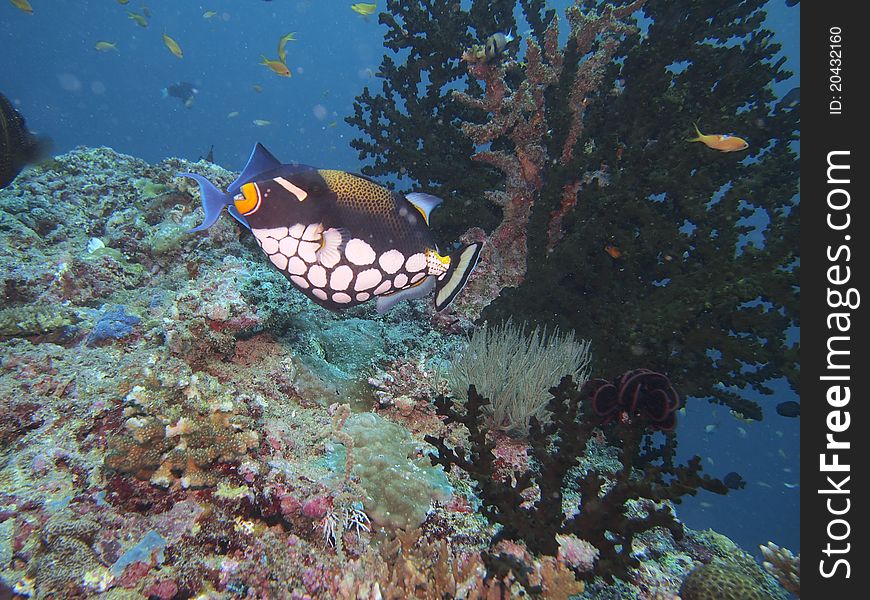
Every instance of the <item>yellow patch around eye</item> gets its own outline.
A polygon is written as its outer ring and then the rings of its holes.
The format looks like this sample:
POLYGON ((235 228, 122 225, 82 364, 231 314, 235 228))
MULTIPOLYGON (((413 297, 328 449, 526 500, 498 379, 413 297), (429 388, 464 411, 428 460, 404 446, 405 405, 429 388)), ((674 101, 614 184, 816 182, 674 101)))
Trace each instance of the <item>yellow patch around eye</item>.
POLYGON ((257 186, 253 183, 246 183, 241 188, 241 190, 243 197, 235 199, 235 205, 238 211, 243 215, 248 215, 256 211, 260 204, 260 195, 257 186))

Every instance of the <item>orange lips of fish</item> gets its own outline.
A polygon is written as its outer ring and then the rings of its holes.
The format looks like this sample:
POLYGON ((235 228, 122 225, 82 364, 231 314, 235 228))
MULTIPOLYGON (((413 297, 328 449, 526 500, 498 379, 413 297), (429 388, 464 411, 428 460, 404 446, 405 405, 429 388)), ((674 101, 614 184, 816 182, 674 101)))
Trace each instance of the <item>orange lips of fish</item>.
POLYGON ((723 152, 729 152, 740 151, 748 148, 749 144, 742 138, 726 134, 714 134, 708 135, 702 134, 698 128, 697 124, 695 124, 695 129, 697 137, 685 140, 689 142, 700 142, 713 149, 723 152))

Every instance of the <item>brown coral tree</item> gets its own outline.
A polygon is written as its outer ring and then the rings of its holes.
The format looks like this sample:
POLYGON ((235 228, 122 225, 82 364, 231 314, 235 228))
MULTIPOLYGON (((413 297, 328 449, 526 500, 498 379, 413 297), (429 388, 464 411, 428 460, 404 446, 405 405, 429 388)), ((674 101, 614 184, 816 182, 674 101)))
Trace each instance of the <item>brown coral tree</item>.
MULTIPOLYGON (((478 147, 507 139, 509 148, 477 151, 472 158, 495 167, 504 174, 505 188, 486 192, 485 197, 503 211, 502 221, 488 237, 478 228, 465 233, 465 241, 487 240, 480 263, 464 294, 454 304, 453 313, 472 320, 507 287, 516 287, 524 281, 527 263, 527 230, 532 209, 544 189, 544 178, 550 163, 565 167, 570 164, 583 129, 583 118, 590 96, 603 82, 604 69, 611 61, 623 35, 632 30, 626 19, 642 5, 644 0, 618 8, 607 5, 600 13, 582 12, 579 6, 568 7, 566 13, 570 28, 567 45, 560 49, 558 19, 554 15, 542 36, 542 44, 529 37, 524 67, 513 61, 473 61, 468 64, 469 74, 485 84, 485 96, 479 98, 458 90, 452 95, 461 102, 490 116, 486 123, 463 122, 462 130, 478 147), (552 150, 552 128, 559 109, 565 110, 564 137, 552 150), (561 82, 569 81, 567 103, 548 94, 561 82), (517 85, 510 85, 518 73, 524 74, 517 85)), ((548 229, 548 248, 552 248, 561 237, 561 219, 574 206, 583 175, 579 172, 564 180, 561 205, 552 212, 548 229)))

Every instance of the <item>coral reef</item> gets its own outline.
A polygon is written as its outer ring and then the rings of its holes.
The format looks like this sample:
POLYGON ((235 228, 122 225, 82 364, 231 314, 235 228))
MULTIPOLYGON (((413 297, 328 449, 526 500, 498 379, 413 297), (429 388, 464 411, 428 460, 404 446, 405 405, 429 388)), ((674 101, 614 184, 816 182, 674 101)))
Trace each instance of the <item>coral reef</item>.
MULTIPOLYGON (((434 468, 425 456, 425 450, 415 443, 406 428, 370 413, 351 416, 346 422, 342 431, 353 440, 352 448, 353 454, 351 473, 357 477, 364 494, 363 503, 368 515, 375 524, 390 529, 413 529, 421 525, 436 501, 445 504, 450 500, 452 490, 446 476, 440 467, 434 468)), ((331 458, 336 472, 344 470, 347 442, 331 458)))
MULTIPOLYGON (((467 164, 467 157, 473 153, 473 144, 454 124, 459 117, 470 118, 470 109, 450 99, 449 93, 458 83, 468 81, 466 68, 459 60, 464 49, 498 31, 517 30, 513 14, 515 0, 482 1, 474 0, 466 11, 459 0, 431 1, 416 3, 388 0, 385 11, 380 13, 379 21, 388 27, 383 45, 389 50, 378 70, 382 90, 364 89, 354 103, 354 114, 345 120, 360 129, 366 136, 352 140, 351 146, 359 151, 361 159, 372 158, 374 163, 363 167, 362 172, 370 176, 381 176, 389 173, 416 181, 430 192, 444 198, 453 211, 463 214, 472 222, 497 223, 497 216, 480 203, 459 201, 460 196, 473 199, 498 183, 497 175, 489 168, 467 164), (472 169, 457 170, 457 166, 464 163, 472 169)), ((433 226, 453 239, 464 230, 454 225, 445 230, 440 225, 442 208, 434 213, 433 226)))
POLYGON ((450 423, 461 423, 469 431, 469 446, 464 450, 447 447, 444 438, 426 437, 439 451, 431 460, 448 468, 454 464, 467 472, 478 485, 482 514, 502 526, 495 539, 522 540, 532 552, 553 556, 559 554, 559 536, 572 535, 593 545, 598 551, 594 573, 610 580, 615 576, 627 578, 629 568, 640 566, 632 546, 635 536, 657 527, 666 527, 677 540, 683 536, 683 528, 667 501, 679 503, 683 495, 694 495, 699 488, 725 495, 729 491, 720 481, 701 474, 700 457, 695 456, 685 465, 675 467, 665 464, 658 466, 639 460, 641 441, 645 430, 643 422, 616 423, 613 435, 620 440, 619 466, 614 472, 604 473, 588 464, 581 478, 577 474, 578 459, 582 469, 595 424, 588 416, 590 409, 583 407, 584 396, 574 385, 570 377, 564 377, 558 387, 550 388, 551 398, 548 404, 549 422, 542 424, 533 417, 529 437, 529 446, 535 467, 515 475, 515 481, 497 477, 493 450, 496 444, 484 428, 484 411, 488 401, 470 386, 464 414, 460 413, 443 397, 436 402, 437 410, 450 423), (565 488, 576 489, 580 508, 575 505, 566 512, 565 488))
MULTIPOLYGON (((463 340, 432 329, 428 309, 413 301, 383 316, 364 305, 337 315, 313 305, 268 267, 245 229, 226 218, 200 236, 184 233, 199 220, 199 204, 174 172, 197 171, 226 184, 234 175, 214 165, 169 159, 153 166, 107 149, 82 148, 22 173, 10 187, 0 191, 3 271, 0 343, 0 591, 36 598, 330 598, 419 597, 494 598, 533 594, 551 598, 604 594, 599 580, 578 581, 574 574, 607 567, 614 551, 587 531, 559 530, 547 541, 549 553, 505 535, 493 543, 498 524, 483 517, 468 473, 432 467, 425 434, 455 449, 476 439, 457 426, 440 422, 429 399, 447 391, 440 373, 463 340)), ((563 473, 583 468, 603 491, 621 476, 634 484, 654 452, 628 460, 617 432, 591 435, 582 463, 554 465, 544 458, 543 438, 556 434, 533 420, 531 453, 527 442, 494 434, 493 478, 508 491, 512 480, 529 490, 519 501, 538 502, 530 473, 543 466, 548 477, 537 493, 576 479, 563 473)), ((680 547, 667 530, 655 528, 633 534, 631 544, 640 568, 622 570, 624 589, 676 591, 683 576, 715 551, 688 529, 680 547)), ((667 503, 620 501, 606 492, 600 496, 630 523, 667 508, 667 503)), ((565 510, 575 510, 586 491, 571 485, 561 493, 565 510)), ((692 466, 677 481, 691 480, 692 466)))
POLYGON ((692 571, 685 580, 680 590, 681 600, 771 600, 772 596, 766 593, 749 574, 731 566, 713 562, 699 567, 692 571))
POLYGON ((625 372, 638 360, 667 375, 687 394, 724 404, 746 419, 762 419, 761 404, 744 398, 743 389, 770 395, 769 381, 782 376, 797 390, 797 345, 788 332, 798 325, 798 162, 793 142, 798 139, 800 110, 777 110, 773 84, 790 76, 771 31, 764 29, 763 0, 738 3, 725 9, 715 0, 651 0, 611 6, 604 2, 580 0, 567 11, 568 43, 558 48, 556 13, 537 0, 519 2, 530 28, 523 56, 465 63, 467 77, 460 72, 462 53, 495 32, 513 28, 515 2, 481 3, 389 3, 379 19, 388 29, 380 95, 364 90, 349 121, 365 134, 353 144, 375 162, 368 174, 408 176, 418 185, 448 198, 433 226, 451 239, 488 240, 480 266, 451 313, 436 320, 442 327, 461 327, 482 313, 490 322, 512 318, 555 324, 597 344, 596 367, 607 373, 625 372), (751 144, 745 155, 723 154, 685 143, 694 121, 747 138, 751 144), (635 28, 632 13, 639 10, 648 26, 635 28), (458 125, 474 145, 455 139, 458 125), (407 60, 397 65, 393 53, 407 60))

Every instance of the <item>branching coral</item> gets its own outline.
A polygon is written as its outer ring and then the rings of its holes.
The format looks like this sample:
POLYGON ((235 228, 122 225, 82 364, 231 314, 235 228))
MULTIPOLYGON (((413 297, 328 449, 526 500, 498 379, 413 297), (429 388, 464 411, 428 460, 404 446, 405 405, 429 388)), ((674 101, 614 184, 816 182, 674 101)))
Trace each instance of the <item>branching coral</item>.
MULTIPOLYGON (((596 364, 603 372, 623 373, 639 358, 675 381, 686 394, 725 404, 746 418, 761 419, 761 405, 743 398, 743 389, 770 395, 769 381, 782 376, 797 390, 798 368, 797 345, 788 333, 798 326, 798 163, 794 142, 799 139, 800 110, 778 108, 772 85, 789 77, 772 32, 764 29, 763 0, 727 4, 711 0, 646 0, 609 8, 603 1, 579 0, 566 14, 571 29, 566 46, 555 48, 556 15, 537 0, 520 1, 530 32, 525 56, 466 65, 471 78, 462 78, 458 60, 464 50, 499 28, 482 28, 478 2, 467 13, 455 2, 436 7, 425 2, 405 10, 392 1, 382 19, 390 28, 387 46, 399 56, 384 58, 384 94, 362 97, 352 121, 374 140, 362 155, 375 158, 377 174, 406 172, 422 185, 465 202, 446 202, 435 228, 490 241, 475 276, 453 306, 458 317, 500 319, 509 317, 552 323, 590 339, 606 335, 597 345, 596 364), (725 154, 685 142, 694 120, 716 132, 734 132, 750 142, 747 152, 725 154), (475 145, 489 143, 476 154, 465 141, 455 144, 458 125, 475 145), (631 11, 644 12, 644 28, 633 27, 631 11), (425 87, 426 101, 416 98, 425 87), (473 22, 477 37, 468 34, 473 22)), ((505 31, 512 22, 505 5, 497 2, 492 23, 505 31)))
POLYGON ((600 552, 593 573, 609 578, 627 576, 628 569, 640 563, 633 555, 632 540, 639 534, 655 527, 666 527, 677 538, 682 537, 682 527, 665 501, 680 502, 683 496, 696 494, 699 488, 725 495, 728 490, 720 481, 701 474, 701 459, 695 455, 686 465, 674 467, 639 461, 641 441, 646 430, 638 419, 628 424, 616 424, 612 435, 621 441, 619 456, 622 468, 609 476, 591 468, 575 482, 577 461, 584 456, 595 426, 594 421, 583 416, 591 409, 580 410, 586 398, 574 385, 570 377, 565 377, 558 386, 550 390, 552 397, 548 405, 550 420, 546 425, 532 419, 529 441, 536 468, 517 475, 515 484, 495 476, 495 443, 483 427, 487 401, 470 386, 465 413, 461 415, 444 397, 435 402, 438 411, 450 423, 463 423, 469 431, 469 450, 464 451, 448 447, 443 438, 426 437, 440 451, 432 460, 447 467, 455 465, 468 472, 478 485, 482 514, 503 526, 495 539, 523 540, 532 552, 555 556, 559 550, 559 535, 573 535, 593 545, 600 552), (563 504, 564 488, 569 485, 576 487, 582 499, 579 513, 566 517, 563 504), (527 490, 535 486, 539 489, 538 500, 529 508, 527 490))
MULTIPOLYGON (((539 42, 530 37, 525 57, 524 79, 513 88, 508 81, 518 68, 516 63, 475 62, 468 65, 469 73, 485 84, 485 96, 481 99, 457 90, 453 95, 460 101, 491 116, 485 124, 465 122, 462 129, 478 147, 505 139, 509 145, 509 150, 486 150, 477 152, 472 158, 496 167, 505 177, 505 189, 486 192, 487 199, 503 210, 502 222, 487 238, 477 276, 470 281, 468 292, 459 298, 454 311, 472 320, 507 287, 516 287, 524 281, 527 262, 527 234, 532 208, 544 190, 545 177, 551 163, 562 168, 570 165, 583 128, 583 118, 590 95, 601 85, 605 67, 611 60, 622 36, 632 30, 623 20, 644 4, 641 0, 617 9, 607 5, 600 15, 582 12, 577 5, 567 10, 570 29, 567 49, 559 48, 558 18, 553 17, 539 42), (553 119, 567 128, 558 144, 553 137, 553 119), (561 81, 569 81, 567 98, 552 95, 561 81)), ((561 236, 561 219, 574 205, 583 173, 578 172, 563 182, 563 198, 560 207, 553 212, 548 230, 548 248, 552 248, 561 236)))
POLYGON ((796 556, 786 548, 782 548, 772 542, 768 542, 766 545, 761 545, 760 549, 764 558, 763 566, 769 573, 775 577, 783 587, 797 597, 800 597, 800 555, 796 556))
POLYGON ((472 152, 471 142, 452 124, 465 110, 460 104, 449 102, 446 91, 465 79, 466 71, 460 60, 461 50, 476 41, 471 30, 476 30, 481 40, 494 32, 515 29, 513 13, 514 0, 500 0, 496 2, 472 1, 470 11, 463 10, 459 0, 427 0, 417 3, 390 0, 378 20, 388 28, 384 44, 393 54, 385 56, 377 74, 382 81, 381 93, 373 95, 367 86, 354 104, 354 115, 346 120, 361 129, 367 137, 354 139, 350 144, 360 152, 360 158, 373 157, 374 164, 364 169, 365 174, 376 176, 392 172, 401 177, 407 176, 436 193, 452 194, 457 189, 473 185, 482 191, 480 177, 494 184, 492 175, 478 169, 478 182, 455 170, 457 163, 472 152))
POLYGON ((764 17, 761 0, 734 4, 724 11, 720 3, 703 0, 649 1, 642 6, 651 26, 643 33, 629 33, 604 77, 604 83, 589 98, 578 148, 567 173, 549 172, 550 187, 543 192, 529 222, 529 268, 522 287, 502 293, 484 316, 490 319, 510 315, 556 322, 596 341, 596 366, 606 372, 623 372, 639 359, 670 376, 686 395, 706 397, 754 420, 763 418, 760 405, 743 397, 742 389, 771 394, 769 380, 783 376, 797 390, 797 348, 788 331, 798 325, 798 163, 793 144, 800 126, 799 111, 776 110, 772 84, 789 76, 771 32, 761 29, 764 17), (748 138, 751 145, 744 155, 694 151, 685 142, 693 120, 748 138), (560 183, 571 180, 572 173, 606 172, 608 185, 584 185, 579 191, 576 208, 562 216, 563 241, 548 248, 551 215, 563 206, 560 183))

